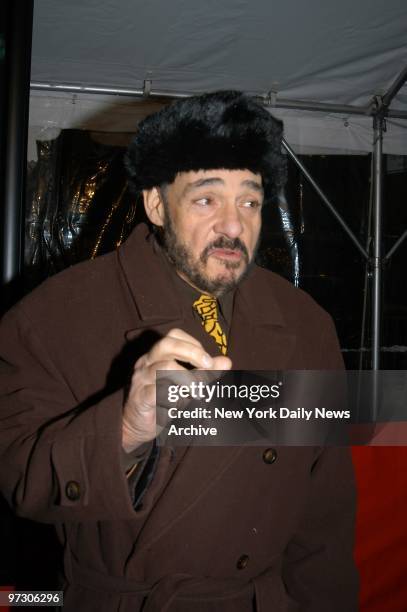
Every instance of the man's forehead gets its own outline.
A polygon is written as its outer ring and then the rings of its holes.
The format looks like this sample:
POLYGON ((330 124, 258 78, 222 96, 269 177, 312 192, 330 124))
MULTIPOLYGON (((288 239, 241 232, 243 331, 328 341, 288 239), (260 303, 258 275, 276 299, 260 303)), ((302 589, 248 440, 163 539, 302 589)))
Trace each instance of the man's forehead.
POLYGON ((215 169, 210 170, 183 172, 177 174, 173 184, 177 188, 182 189, 183 192, 187 193, 190 191, 210 186, 227 187, 231 186, 251 189, 263 193, 262 178, 260 174, 256 174, 248 170, 237 170, 215 169))

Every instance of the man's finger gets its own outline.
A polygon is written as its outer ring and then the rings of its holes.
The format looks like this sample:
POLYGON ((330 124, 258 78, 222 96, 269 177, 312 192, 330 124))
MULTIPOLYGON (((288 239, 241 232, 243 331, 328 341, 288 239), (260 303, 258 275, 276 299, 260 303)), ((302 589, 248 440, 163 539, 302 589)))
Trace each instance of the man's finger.
POLYGON ((211 370, 230 370, 232 367, 232 362, 230 358, 226 356, 217 356, 212 358, 213 362, 212 365, 211 370))
POLYGON ((179 328, 172 328, 166 335, 166 337, 171 337, 177 339, 183 340, 192 344, 195 344, 203 348, 201 342, 194 337, 183 330, 179 328))
POLYGON ((168 335, 156 343, 147 355, 146 360, 146 365, 150 366, 156 362, 161 361, 178 360, 190 364, 194 367, 199 368, 211 368, 213 361, 212 359, 199 343, 194 343, 168 335))

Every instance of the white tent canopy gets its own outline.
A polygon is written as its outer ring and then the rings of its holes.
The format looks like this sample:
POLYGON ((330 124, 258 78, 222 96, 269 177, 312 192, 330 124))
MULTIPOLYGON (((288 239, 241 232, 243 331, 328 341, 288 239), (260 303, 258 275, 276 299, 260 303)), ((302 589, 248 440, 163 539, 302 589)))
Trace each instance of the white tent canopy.
MULTIPOLYGON (((78 127, 109 131, 134 131, 136 122, 147 113, 150 105, 127 96, 148 90, 153 96, 163 92, 175 96, 189 93, 235 88, 268 98, 271 112, 284 119, 286 140, 299 152, 368 152, 372 150, 372 118, 369 114, 369 105, 375 96, 383 96, 407 65, 407 8, 404 0, 220 0, 118 0, 36 0, 34 15, 30 123, 33 135, 46 135, 49 128, 78 127), (323 103, 323 112, 298 109, 308 105, 314 109, 323 103), (331 104, 344 106, 339 113, 331 104), (94 95, 98 88, 104 94, 94 95), (121 96, 108 94, 121 91, 121 96), (292 105, 294 109, 281 108, 292 105)), ((393 101, 384 139, 384 152, 407 155, 407 88, 404 84, 393 101)))

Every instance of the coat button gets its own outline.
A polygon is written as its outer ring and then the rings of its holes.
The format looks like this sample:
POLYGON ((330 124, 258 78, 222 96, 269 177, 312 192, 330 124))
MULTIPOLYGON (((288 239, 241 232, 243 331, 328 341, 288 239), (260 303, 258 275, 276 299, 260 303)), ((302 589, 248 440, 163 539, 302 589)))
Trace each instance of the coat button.
POLYGON ((242 555, 238 560, 236 565, 237 569, 241 570, 246 568, 248 564, 249 560, 249 556, 245 554, 246 555, 242 555))
POLYGON ((277 458, 277 453, 275 449, 273 448, 269 448, 264 451, 263 456, 263 460, 266 464, 270 464, 274 463, 277 458))
POLYGON ((76 501, 80 498, 81 494, 80 487, 79 483, 75 481, 70 481, 66 484, 65 491, 66 495, 68 499, 72 501, 76 501))

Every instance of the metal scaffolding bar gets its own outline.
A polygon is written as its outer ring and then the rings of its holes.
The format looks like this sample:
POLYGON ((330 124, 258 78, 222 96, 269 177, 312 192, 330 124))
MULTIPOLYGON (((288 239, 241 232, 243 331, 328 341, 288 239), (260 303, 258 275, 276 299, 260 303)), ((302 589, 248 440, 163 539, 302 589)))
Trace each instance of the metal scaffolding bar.
MULTIPOLYGON (((374 111, 371 103, 365 106, 360 106, 316 102, 307 100, 291 100, 277 97, 274 99, 268 94, 264 94, 254 96, 265 105, 274 108, 311 111, 315 111, 338 114, 351 115, 371 116, 374 111)), ((146 97, 146 93, 145 89, 129 88, 95 87, 67 84, 53 84, 38 82, 31 82, 31 90, 41 91, 75 93, 109 95, 119 95, 129 97, 146 97)), ((196 92, 173 92, 166 90, 153 90, 148 92, 148 97, 155 98, 159 98, 176 99, 188 97, 196 94, 196 92)), ((393 118, 407 118, 407 112, 399 111, 388 111, 389 116, 393 118)))
POLYGON ((283 146, 291 158, 323 201, 345 231, 365 259, 370 258, 367 252, 363 247, 355 235, 327 197, 320 188, 304 165, 284 139, 283 140, 283 146))
MULTIPOLYGON (((21 271, 23 256, 24 209, 25 199, 26 152, 27 142, 29 103, 29 92, 31 57, 32 23, 33 19, 33 0, 10 0, 7 7, 6 62, 7 94, 5 118, 6 122, 4 149, 5 153, 4 182, 4 201, 2 231, 3 245, 1 279, 2 286, 10 287, 10 283, 17 280, 21 271)), ((9 301, 14 298, 9 290, 9 301)))
POLYGON ((359 106, 318 102, 302 100, 293 100, 281 98, 274 101, 266 102, 268 101, 263 100, 266 104, 274 108, 278 108, 311 111, 316 111, 330 113, 337 113, 347 115, 358 115, 369 116, 371 113, 371 107, 370 105, 358 107, 359 106))
POLYGON ((195 95, 193 92, 171 92, 163 90, 151 90, 147 93, 145 89, 139 88, 119 88, 90 86, 86 86, 67 84, 52 84, 37 82, 31 82, 30 88, 34 90, 56 92, 79 93, 86 94, 117 95, 138 98, 138 97, 161 98, 176 99, 189 97, 195 95))
POLYGON ((407 112, 405 111, 388 110, 386 113, 386 116, 390 118, 407 119, 407 112))
POLYGON ((382 199, 383 177, 383 142, 384 116, 380 114, 374 117, 373 126, 374 133, 373 150, 373 177, 374 191, 373 214, 373 256, 371 260, 373 282, 372 293, 372 370, 380 370, 381 321, 382 263, 382 199))
POLYGON ((407 80, 407 65, 401 72, 389 88, 387 92, 382 96, 382 104, 387 108, 391 102, 396 95, 407 80))
POLYGON ((386 261, 390 259, 394 253, 400 246, 402 243, 407 237, 407 230, 404 231, 404 232, 395 243, 384 257, 384 261, 386 261))

